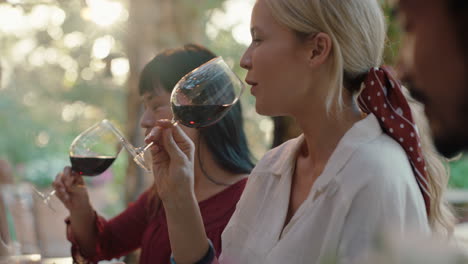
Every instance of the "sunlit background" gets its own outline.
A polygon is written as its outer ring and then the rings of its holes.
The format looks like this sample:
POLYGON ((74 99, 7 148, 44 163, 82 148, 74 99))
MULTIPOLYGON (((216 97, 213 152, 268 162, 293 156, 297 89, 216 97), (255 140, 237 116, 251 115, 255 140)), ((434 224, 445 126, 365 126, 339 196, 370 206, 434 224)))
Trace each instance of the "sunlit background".
MULTIPOLYGON (((86 128, 105 118, 112 120, 124 131, 141 134, 140 130, 134 126, 140 110, 138 102, 131 104, 132 79, 136 78, 142 66, 163 48, 179 46, 189 41, 205 45, 223 57, 242 79, 245 73, 238 65, 239 58, 250 41, 249 24, 250 11, 254 1, 214 0, 192 6, 188 0, 183 7, 170 0, 146 1, 148 5, 137 5, 129 1, 93 0, 73 0, 65 1, 43 0, 0 0, 0 159, 6 160, 12 165, 16 182, 28 182, 42 190, 48 190, 55 176, 64 166, 69 165, 68 149, 73 138, 86 128), (201 30, 185 38, 180 36, 180 29, 190 24, 197 24, 201 30), (184 15, 182 23, 166 14, 175 10, 184 15), (134 13, 139 24, 131 28, 131 9, 134 13), (145 29, 146 33, 135 36, 133 31, 140 28, 145 29)), ((103 215, 112 216, 119 212, 134 194, 128 195, 127 167, 131 164, 123 151, 109 171, 87 182, 96 207, 103 215)), ((271 119, 257 115, 253 107, 254 102, 248 92, 242 100, 249 143, 256 158, 260 157, 271 145, 273 124, 271 119)), ((54 236, 60 236, 59 242, 52 240, 54 231, 49 231, 44 238, 51 247, 42 250, 43 255, 69 255, 69 249, 61 229, 54 236)), ((62 216, 51 216, 47 208, 41 208, 45 212, 41 217, 51 217, 43 222, 62 224, 62 216)), ((140 192, 149 186, 144 186, 145 180, 139 180, 141 187, 133 188, 131 192, 140 192)), ((136 145, 142 144, 141 137, 136 137, 136 145)), ((142 171, 133 172, 141 177, 142 171)))
MULTIPOLYGON (((66 164, 68 144, 78 132, 100 119, 107 118, 115 120, 125 127, 127 83, 130 67, 127 54, 126 39, 129 3, 122 1, 94 0, 78 1, 17 1, 9 0, 0 4, 1 61, 2 75, 0 88, 2 92, 2 133, 0 155, 4 156, 15 165, 18 177, 45 186, 49 183, 54 171, 66 164), (46 167, 44 172, 37 167, 38 163, 46 167)), ((249 24, 249 15, 254 0, 244 1, 226 0, 212 5, 210 9, 203 11, 206 17, 204 44, 224 56, 228 62, 241 76, 245 73, 237 67, 241 52, 250 41, 249 24)), ((256 157, 261 156, 271 140, 272 122, 268 119, 256 115, 252 106, 252 98, 243 99, 248 128, 251 134, 260 136, 260 140, 256 139, 250 142, 256 157)), ((124 164, 126 159, 118 159, 124 164)), ((158 52, 155 46, 154 53, 158 52)))
MULTIPOLYGON (((14 175, 17 182, 29 182, 40 189, 47 189, 58 171, 68 164, 68 148, 73 138, 86 128, 105 118, 113 120, 124 132, 139 130, 134 126, 140 109, 132 98, 132 87, 141 67, 162 48, 184 44, 180 34, 194 34, 186 38, 205 45, 223 57, 243 80, 245 73, 238 65, 239 58, 251 39, 249 31, 250 15, 254 0, 226 0, 188 1, 175 1, 169 0, 147 1, 148 6, 135 4, 146 1, 73 0, 62 1, 46 0, 0 0, 0 159, 8 160, 14 168, 14 175), (135 36, 133 30, 140 27, 146 33, 135 36), (191 24, 200 26, 184 32, 191 24), (136 22, 137 26, 132 26, 132 13, 136 22), (178 13, 183 11, 182 16, 175 16, 174 9, 178 13)), ((128 197, 127 166, 127 156, 123 152, 108 172, 87 182, 103 215, 113 216, 123 208, 128 197)), ((271 146, 273 123, 270 118, 259 116, 254 110, 254 98, 247 92, 242 99, 249 143, 254 154, 258 159, 271 146)), ((468 188, 468 167, 466 159, 451 164, 452 172, 451 187, 468 188)), ((390 42, 386 58, 391 63, 398 41, 390 42)), ((50 250, 49 254, 69 254, 68 244, 50 250)), ((392 23, 388 32, 391 39, 398 39, 399 32, 392 23)), ((135 188, 141 192, 146 186, 135 188)))
MULTIPOLYGON (((15 182, 28 182, 43 190, 48 190, 55 176, 64 166, 69 165, 68 154, 69 145, 75 136, 88 127, 105 118, 111 119, 124 131, 133 130, 128 112, 139 113, 139 108, 129 109, 128 97, 130 93, 131 55, 134 50, 146 49, 146 54, 133 56, 133 61, 138 60, 138 66, 133 65, 136 76, 143 64, 163 48, 185 44, 172 31, 177 30, 176 22, 157 13, 159 7, 153 7, 146 20, 139 22, 141 27, 153 27, 148 32, 154 40, 134 39, 129 30, 131 1, 87 0, 53 1, 53 0, 10 1, 0 1, 0 65, 1 69, 0 88, 0 157, 13 165, 15 182), (157 15, 168 21, 157 21, 157 15), (138 45, 140 41, 147 44, 138 45)), ((245 73, 238 65, 239 58, 250 41, 249 23, 250 11, 254 1, 221 0, 208 2, 204 5, 185 6, 185 14, 194 15, 185 19, 192 19, 203 29, 189 42, 198 42, 208 47, 223 57, 242 79, 245 73)), ((126 153, 122 152, 109 171, 88 181, 91 190, 99 197, 97 206, 103 215, 113 216, 123 208, 129 198, 127 186, 128 161, 126 153)), ((253 107, 254 102, 247 91, 241 101, 244 106, 245 124, 250 146, 255 157, 260 157, 271 145, 273 124, 271 119, 257 115, 253 107)), ((52 247, 46 255, 69 254, 68 244, 62 242, 63 246, 52 247)), ((170 11, 173 4, 170 0, 157 3, 167 8, 160 13, 170 11)), ((146 188, 144 185, 131 191, 140 192, 146 188)), ((182 9, 174 4, 173 9, 182 9)), ((145 6, 134 6, 136 10, 145 6)), ((141 144, 141 138, 135 144, 141 144)))

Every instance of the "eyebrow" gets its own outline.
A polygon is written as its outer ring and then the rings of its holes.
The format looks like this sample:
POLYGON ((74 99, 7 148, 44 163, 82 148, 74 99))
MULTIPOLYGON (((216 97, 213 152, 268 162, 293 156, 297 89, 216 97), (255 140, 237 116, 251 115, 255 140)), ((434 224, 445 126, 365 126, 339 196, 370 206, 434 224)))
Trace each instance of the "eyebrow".
POLYGON ((151 93, 144 93, 141 97, 140 95, 140 99, 142 102, 147 101, 151 101, 153 98, 153 94, 151 93))

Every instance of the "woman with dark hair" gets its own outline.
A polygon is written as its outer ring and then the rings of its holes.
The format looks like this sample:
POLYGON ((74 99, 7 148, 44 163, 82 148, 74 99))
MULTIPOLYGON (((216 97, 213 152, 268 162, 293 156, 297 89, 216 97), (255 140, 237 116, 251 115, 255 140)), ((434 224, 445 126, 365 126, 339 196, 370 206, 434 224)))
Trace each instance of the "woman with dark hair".
MULTIPOLYGON (((81 177, 66 167, 63 172, 58 174, 54 183, 57 195, 70 212, 67 231, 68 237, 72 244, 72 255, 77 263, 96 263, 100 260, 110 259, 124 255, 141 247, 140 263, 169 263, 171 251, 165 212, 158 197, 156 182, 120 215, 107 221, 95 213, 91 205, 81 177)), ((242 111, 240 104, 236 104, 220 121, 209 127, 199 129, 180 126, 195 144, 195 180, 194 187, 195 198, 199 205, 205 225, 206 235, 210 238, 219 253, 221 249, 221 235, 233 212, 247 181, 246 177, 254 166, 243 129, 242 111)), ((149 133, 159 119, 171 119, 172 115, 169 101, 171 92, 178 80, 191 71, 206 62, 216 57, 212 52, 199 45, 189 44, 181 48, 169 49, 160 53, 144 67, 140 78, 139 89, 144 109, 140 124, 145 130, 145 135, 149 133)))

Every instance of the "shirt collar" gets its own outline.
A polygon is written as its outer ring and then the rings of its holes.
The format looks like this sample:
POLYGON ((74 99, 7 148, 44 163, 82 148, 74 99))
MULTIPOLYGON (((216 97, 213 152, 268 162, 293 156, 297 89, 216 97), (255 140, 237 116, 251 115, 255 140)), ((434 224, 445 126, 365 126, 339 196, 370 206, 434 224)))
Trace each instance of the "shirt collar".
POLYGON ((271 166, 269 169, 271 174, 279 177, 287 173, 295 167, 295 162, 298 151, 304 141, 304 135, 302 134, 297 137, 293 139, 283 147, 285 148, 281 153, 281 154, 276 157, 277 159, 271 166))
MULTIPOLYGON (((314 185, 318 188, 325 186, 334 176, 338 174, 345 165, 356 149, 365 144, 373 140, 383 133, 381 128, 377 119, 373 114, 369 114, 368 116, 354 124, 345 134, 341 139, 329 159, 322 173, 316 181, 314 185)), ((285 147, 280 156, 279 154, 276 161, 270 166, 270 173, 279 177, 288 173, 295 167, 295 160, 300 147, 304 141, 304 136, 302 133, 299 137, 292 139, 290 143, 283 147, 285 147)))

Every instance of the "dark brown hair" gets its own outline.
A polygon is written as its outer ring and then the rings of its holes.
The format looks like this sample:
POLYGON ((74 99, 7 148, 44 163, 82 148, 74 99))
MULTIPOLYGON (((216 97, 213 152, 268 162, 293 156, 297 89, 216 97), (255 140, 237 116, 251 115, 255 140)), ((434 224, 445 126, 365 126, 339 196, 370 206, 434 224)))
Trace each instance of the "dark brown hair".
MULTIPOLYGON (((199 129, 200 138, 206 145, 209 150, 213 155, 215 162, 225 170, 235 174, 248 174, 254 166, 244 130, 241 104, 238 101, 221 120, 210 126, 199 129)), ((178 81, 185 75, 206 62, 216 57, 215 54, 203 46, 194 44, 188 44, 179 48, 167 49, 161 52, 152 59, 144 68, 141 74, 139 84, 139 91, 140 95, 147 93, 157 93, 156 87, 160 87, 170 93, 178 81)), ((157 200, 153 198, 156 194, 150 192, 149 200, 150 204, 157 200)), ((159 205, 150 205, 150 208, 159 208, 159 205)), ((201 159, 199 159, 200 165, 203 166, 201 159)))

